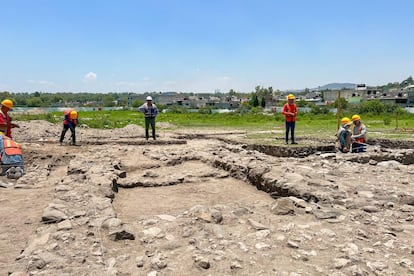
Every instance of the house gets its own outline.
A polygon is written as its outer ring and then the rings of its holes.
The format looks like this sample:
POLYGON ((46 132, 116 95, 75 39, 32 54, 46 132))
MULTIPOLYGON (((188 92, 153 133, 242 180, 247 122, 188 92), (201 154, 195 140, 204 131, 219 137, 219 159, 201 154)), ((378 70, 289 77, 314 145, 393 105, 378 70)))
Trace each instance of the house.
POLYGON ((414 106, 414 85, 410 85, 406 87, 403 90, 407 96, 407 106, 414 106))

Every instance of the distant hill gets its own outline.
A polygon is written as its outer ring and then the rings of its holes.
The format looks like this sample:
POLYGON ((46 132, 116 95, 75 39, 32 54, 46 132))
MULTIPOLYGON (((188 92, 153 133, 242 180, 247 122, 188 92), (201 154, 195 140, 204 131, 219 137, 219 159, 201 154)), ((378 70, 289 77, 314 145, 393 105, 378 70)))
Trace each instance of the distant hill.
POLYGON ((327 84, 313 89, 326 90, 336 90, 345 88, 350 89, 354 89, 356 85, 357 84, 349 83, 329 83, 331 84, 327 84))

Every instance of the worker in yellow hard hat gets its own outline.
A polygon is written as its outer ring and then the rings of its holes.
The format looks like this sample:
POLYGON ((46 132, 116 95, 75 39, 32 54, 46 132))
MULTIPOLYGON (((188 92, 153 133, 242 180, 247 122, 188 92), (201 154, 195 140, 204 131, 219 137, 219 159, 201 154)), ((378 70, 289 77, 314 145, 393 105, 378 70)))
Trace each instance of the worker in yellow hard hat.
POLYGON ((77 111, 72 109, 73 110, 68 110, 64 111, 63 129, 61 133, 60 139, 59 141, 62 146, 65 135, 69 128, 71 131, 71 145, 77 145, 76 142, 76 134, 75 130, 76 126, 78 123, 78 113, 77 111))
POLYGON ((366 135, 367 129, 365 125, 361 121, 361 116, 356 114, 352 116, 352 121, 354 125, 351 138, 352 140, 352 152, 354 153, 365 152, 366 144, 366 135))
POLYGON ((352 121, 347 117, 345 117, 341 119, 341 125, 336 135, 337 139, 336 144, 336 149, 341 152, 346 153, 350 151, 351 143, 351 136, 352 134, 350 130, 350 125, 351 127, 352 121))
POLYGON ((8 99, 6 99, 1 102, 0 115, 0 133, 9 137, 12 138, 11 129, 16 127, 20 126, 11 122, 12 120, 8 113, 11 109, 12 110, 14 105, 12 100, 8 99))
POLYGON ((291 144, 298 144, 295 140, 294 131, 295 133, 295 125, 298 112, 297 105, 293 102, 295 101, 295 97, 293 94, 289 94, 287 97, 288 102, 283 106, 282 111, 282 112, 285 117, 285 127, 286 125, 285 140, 286 144, 288 144, 289 138, 289 131, 291 134, 291 144))

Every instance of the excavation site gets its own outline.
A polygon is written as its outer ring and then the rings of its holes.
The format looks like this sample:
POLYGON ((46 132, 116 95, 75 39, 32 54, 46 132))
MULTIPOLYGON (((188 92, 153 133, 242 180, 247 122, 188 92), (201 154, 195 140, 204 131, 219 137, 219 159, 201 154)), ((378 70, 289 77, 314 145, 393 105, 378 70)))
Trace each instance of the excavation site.
POLYGON ((84 128, 77 128, 79 146, 58 143, 61 125, 41 121, 19 122, 21 127, 14 130, 14 139, 22 145, 26 174, 16 180, 0 176, 1 229, 0 234, 0 275, 28 275, 275 275, 414 275, 414 139, 403 141, 371 139, 365 153, 351 154, 335 153, 334 139, 307 145, 299 139, 297 146, 248 143, 243 139, 247 131, 193 130, 177 130, 159 123, 158 140, 145 140, 143 127, 130 125, 120 129, 103 130, 84 128))

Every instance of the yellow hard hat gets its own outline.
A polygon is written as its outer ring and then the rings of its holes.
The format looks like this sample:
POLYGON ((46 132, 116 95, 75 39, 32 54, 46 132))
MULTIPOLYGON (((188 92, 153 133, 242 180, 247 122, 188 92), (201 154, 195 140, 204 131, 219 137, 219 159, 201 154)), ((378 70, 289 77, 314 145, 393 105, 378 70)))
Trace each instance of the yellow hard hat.
POLYGON ((361 120, 361 117, 358 115, 353 115, 352 117, 352 121, 356 121, 361 120))
POLYGON ((13 110, 13 101, 9 99, 6 99, 2 101, 1 104, 1 105, 5 106, 11 110, 12 108, 13 110))
POLYGON ((289 94, 287 97, 288 101, 289 100, 293 99, 294 101, 295 97, 293 94, 289 94))
POLYGON ((351 123, 351 119, 350 119, 347 117, 343 117, 341 120, 341 124, 344 125, 350 125, 351 123))
POLYGON ((72 119, 77 119, 78 114, 77 111, 73 110, 74 111, 71 111, 69 116, 71 120, 72 119))

